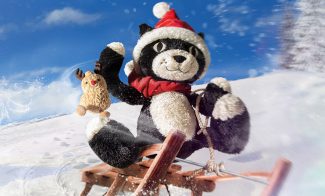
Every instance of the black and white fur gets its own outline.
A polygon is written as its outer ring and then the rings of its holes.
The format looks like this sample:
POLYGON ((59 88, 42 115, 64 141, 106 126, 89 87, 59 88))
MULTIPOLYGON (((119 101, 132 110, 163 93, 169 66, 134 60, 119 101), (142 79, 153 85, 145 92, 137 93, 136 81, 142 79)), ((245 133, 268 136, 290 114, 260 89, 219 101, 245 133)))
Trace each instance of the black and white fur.
MULTIPOLYGON (((137 137, 133 136, 127 128, 117 122, 112 120, 100 129, 96 128, 93 133, 89 133, 89 143, 94 152, 105 162, 116 167, 126 167, 138 160, 138 156, 144 146, 162 142, 169 131, 174 130, 182 131, 186 135, 187 139, 177 157, 184 158, 190 156, 194 151, 208 146, 205 136, 196 134, 199 128, 193 108, 196 103, 197 94, 186 95, 176 92, 167 92, 156 95, 150 99, 146 98, 134 88, 121 82, 118 75, 124 59, 124 49, 122 45, 117 43, 111 43, 103 50, 95 70, 96 73, 103 75, 108 84, 109 92, 122 101, 132 105, 143 105, 137 124, 137 137)), ((134 51, 134 61, 127 64, 126 71, 127 75, 134 69, 143 76, 151 76, 157 80, 177 81, 183 83, 192 83, 201 77, 206 70, 209 62, 209 57, 202 47, 198 47, 194 44, 181 39, 169 38, 155 40, 146 45, 140 47, 141 51, 134 51)), ((199 107, 201 114, 212 117, 208 130, 215 149, 227 153, 238 153, 244 149, 249 137, 249 115, 243 102, 231 93, 230 85, 226 80, 219 78, 211 81, 207 86, 199 107)), ((153 29, 147 25, 140 25, 140 40, 153 29)), ((138 45, 144 44, 140 42, 134 49, 139 49, 138 45)), ((92 132, 91 128, 88 132, 92 132)))

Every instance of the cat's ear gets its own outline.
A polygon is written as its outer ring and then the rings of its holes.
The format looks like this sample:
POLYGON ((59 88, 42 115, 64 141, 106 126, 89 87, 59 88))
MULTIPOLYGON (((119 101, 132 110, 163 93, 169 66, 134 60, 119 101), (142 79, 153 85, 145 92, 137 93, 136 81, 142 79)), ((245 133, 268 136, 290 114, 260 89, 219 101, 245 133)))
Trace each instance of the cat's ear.
POLYGON ((140 25, 139 24, 140 36, 141 36, 147 32, 151 31, 153 28, 150 26, 144 23, 140 25))
POLYGON ((198 34, 204 41, 204 33, 200 32, 198 34))

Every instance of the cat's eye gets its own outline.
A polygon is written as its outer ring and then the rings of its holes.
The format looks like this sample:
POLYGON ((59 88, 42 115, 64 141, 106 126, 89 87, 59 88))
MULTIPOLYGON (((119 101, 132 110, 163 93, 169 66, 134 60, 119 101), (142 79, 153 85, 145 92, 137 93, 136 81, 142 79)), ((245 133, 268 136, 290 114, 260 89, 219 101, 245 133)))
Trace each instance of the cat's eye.
POLYGON ((198 49, 196 47, 192 46, 189 48, 189 52, 195 57, 197 57, 199 53, 198 49))
POLYGON ((153 48, 156 52, 160 52, 165 50, 166 48, 166 44, 165 44, 162 42, 157 42, 153 47, 153 48))

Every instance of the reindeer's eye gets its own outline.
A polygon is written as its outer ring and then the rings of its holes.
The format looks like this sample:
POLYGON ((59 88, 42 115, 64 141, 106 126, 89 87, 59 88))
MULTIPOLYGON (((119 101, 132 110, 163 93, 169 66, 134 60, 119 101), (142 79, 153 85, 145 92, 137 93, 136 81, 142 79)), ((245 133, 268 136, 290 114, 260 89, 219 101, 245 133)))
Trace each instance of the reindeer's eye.
POLYGON ((196 47, 192 46, 189 48, 189 52, 195 57, 197 57, 199 53, 196 47))
POLYGON ((163 43, 163 42, 160 42, 156 43, 153 47, 153 48, 156 52, 160 52, 166 49, 166 44, 163 43))
POLYGON ((101 79, 97 79, 98 83, 100 80, 101 79))
POLYGON ((89 84, 88 83, 86 80, 85 84, 89 84))

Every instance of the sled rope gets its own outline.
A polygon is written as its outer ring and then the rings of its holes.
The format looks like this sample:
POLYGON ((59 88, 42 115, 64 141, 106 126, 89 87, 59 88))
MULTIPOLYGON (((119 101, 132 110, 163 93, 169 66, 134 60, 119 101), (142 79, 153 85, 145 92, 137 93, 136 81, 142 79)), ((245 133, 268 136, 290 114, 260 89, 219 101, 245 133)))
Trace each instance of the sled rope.
POLYGON ((171 196, 170 191, 168 185, 169 184, 164 184, 167 192, 168 194, 168 196, 171 196))
POLYGON ((195 114, 199 124, 200 129, 197 133, 198 135, 202 133, 204 134, 207 140, 209 147, 209 152, 210 158, 204 168, 208 173, 212 173, 213 172, 217 174, 215 175, 221 176, 222 174, 220 170, 223 170, 224 168, 224 164, 223 162, 217 163, 215 161, 215 154, 212 141, 210 136, 207 131, 208 126, 210 117, 207 117, 206 115, 204 122, 202 120, 200 116, 199 109, 199 105, 202 98, 204 94, 205 89, 198 89, 192 92, 193 93, 201 91, 204 91, 200 93, 196 99, 196 101, 195 114))

